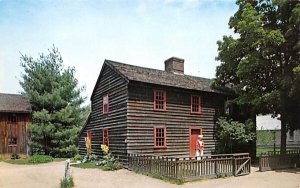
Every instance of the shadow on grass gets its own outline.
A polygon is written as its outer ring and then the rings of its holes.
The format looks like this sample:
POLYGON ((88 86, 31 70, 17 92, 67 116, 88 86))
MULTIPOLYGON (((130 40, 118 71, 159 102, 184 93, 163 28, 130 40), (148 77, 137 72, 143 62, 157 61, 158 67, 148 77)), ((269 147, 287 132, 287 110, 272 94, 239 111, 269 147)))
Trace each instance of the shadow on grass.
POLYGON ((297 168, 292 168, 284 169, 272 170, 278 173, 287 173, 300 174, 300 168, 299 167, 297 168))
POLYGON ((2 161, 10 164, 23 165, 35 165, 31 163, 29 163, 27 159, 11 159, 10 160, 6 160, 2 161))
POLYGON ((35 163, 30 162, 28 159, 28 158, 26 159, 11 159, 3 160, 1 161, 0 159, 0 162, 5 162, 10 164, 21 165, 32 165, 41 164, 53 162, 61 162, 67 160, 67 158, 54 158, 53 161, 43 161, 35 163))

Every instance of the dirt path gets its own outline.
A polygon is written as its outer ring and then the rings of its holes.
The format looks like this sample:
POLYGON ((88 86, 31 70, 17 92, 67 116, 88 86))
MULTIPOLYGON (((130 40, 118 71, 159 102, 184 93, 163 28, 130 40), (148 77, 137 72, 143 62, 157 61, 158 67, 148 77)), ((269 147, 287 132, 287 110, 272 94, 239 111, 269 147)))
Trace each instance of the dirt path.
MULTIPOLYGON (((258 168, 252 168, 252 172, 250 175, 238 177, 233 177, 185 183, 184 185, 176 185, 125 170, 121 170, 113 172, 108 172, 97 169, 87 169, 71 168, 75 183, 77 188, 103 187, 104 188, 172 188, 176 188, 180 187, 185 188, 197 188, 201 187, 210 188, 239 188, 243 187, 260 188, 300 188, 300 169, 284 170, 281 171, 257 172, 258 168)), ((16 188, 20 187, 27 188, 55 188, 59 187, 59 182, 63 175, 64 167, 64 162, 56 162, 38 165, 13 165, 2 162, 0 162, 0 188, 16 188)))

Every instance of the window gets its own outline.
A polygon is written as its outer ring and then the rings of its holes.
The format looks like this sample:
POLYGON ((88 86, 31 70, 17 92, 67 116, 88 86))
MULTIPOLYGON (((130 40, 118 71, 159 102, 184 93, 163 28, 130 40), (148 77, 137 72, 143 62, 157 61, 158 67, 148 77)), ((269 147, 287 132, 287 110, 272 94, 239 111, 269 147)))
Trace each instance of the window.
POLYGON ((9 125, 8 126, 8 144, 9 146, 16 145, 17 145, 17 124, 11 124, 9 125))
POLYGON ((16 123, 17 121, 16 115, 9 115, 7 118, 7 122, 10 123, 16 123))
POLYGON ((166 92, 164 91, 154 90, 154 110, 165 111, 166 109, 166 92))
POLYGON ((109 112, 109 96, 108 95, 104 95, 103 98, 103 114, 105 114, 109 112))
POLYGON ((164 127, 154 127, 154 146, 158 148, 166 147, 166 128, 164 127))
POLYGON ((102 142, 103 144, 109 146, 108 131, 108 130, 109 129, 106 128, 102 129, 102 137, 103 135, 102 142))
POLYGON ((191 113, 201 113, 201 97, 196 95, 191 95, 191 113))

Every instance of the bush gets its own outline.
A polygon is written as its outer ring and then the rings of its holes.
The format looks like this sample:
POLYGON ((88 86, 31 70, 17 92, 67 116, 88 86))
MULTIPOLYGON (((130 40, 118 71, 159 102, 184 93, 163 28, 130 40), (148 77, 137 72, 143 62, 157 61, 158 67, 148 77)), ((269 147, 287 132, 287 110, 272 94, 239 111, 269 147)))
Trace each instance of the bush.
POLYGON ((97 166, 101 166, 103 170, 117 170, 122 168, 122 166, 118 161, 111 153, 110 151, 109 153, 109 149, 108 146, 104 145, 101 145, 102 153, 103 151, 104 155, 103 159, 99 162, 96 163, 97 166))
POLYGON ((220 117, 217 122, 218 127, 217 136, 216 134, 218 141, 218 145, 217 149, 219 153, 230 153, 235 152, 232 150, 238 148, 237 146, 251 142, 256 139, 255 138, 255 134, 253 131, 254 125, 252 121, 248 119, 245 123, 237 122, 239 121, 234 121, 231 119, 227 120, 226 118, 222 117, 220 117))
POLYGON ((84 158, 80 155, 78 154, 76 155, 75 155, 73 159, 75 160, 73 161, 82 161, 83 159, 84 158))
POLYGON ((34 164, 43 163, 52 162, 53 160, 54 159, 50 156, 44 155, 32 155, 34 156, 30 156, 28 160, 28 162, 34 164))
POLYGON ((84 163, 88 163, 97 161, 98 157, 96 155, 92 154, 90 155, 85 155, 81 162, 84 163))
POLYGON ((70 178, 64 178, 60 180, 60 188, 69 188, 74 187, 74 183, 72 175, 70 178))
POLYGON ((11 159, 15 160, 16 159, 20 159, 19 155, 15 153, 11 154, 11 159))

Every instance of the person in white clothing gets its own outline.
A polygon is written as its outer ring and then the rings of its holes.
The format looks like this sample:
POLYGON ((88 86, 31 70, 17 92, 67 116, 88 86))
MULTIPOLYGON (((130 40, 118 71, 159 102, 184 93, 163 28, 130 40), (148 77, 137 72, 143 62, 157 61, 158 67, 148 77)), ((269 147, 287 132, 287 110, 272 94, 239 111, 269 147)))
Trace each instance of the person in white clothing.
POLYGON ((204 146, 203 135, 199 135, 197 140, 196 143, 196 157, 198 157, 203 156, 204 150, 204 146))

